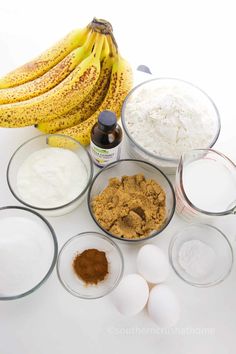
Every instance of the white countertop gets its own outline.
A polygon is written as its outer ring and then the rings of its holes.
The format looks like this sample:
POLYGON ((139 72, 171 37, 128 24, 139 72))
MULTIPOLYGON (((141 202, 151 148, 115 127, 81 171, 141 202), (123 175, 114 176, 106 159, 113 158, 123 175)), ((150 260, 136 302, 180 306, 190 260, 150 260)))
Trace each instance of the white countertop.
MULTIPOLYGON (((233 48, 236 25, 234 17, 233 2, 227 1, 215 3, 208 0, 203 2, 179 1, 149 1, 150 13, 138 6, 133 17, 127 18, 133 8, 126 3, 126 7, 121 5, 104 1, 86 4, 70 0, 62 5, 51 5, 43 1, 35 3, 24 0, 20 2, 12 1, 0 5, 0 37, 1 57, 0 74, 29 59, 78 24, 86 24, 94 14, 106 18, 112 22, 124 56, 130 59, 134 66, 141 63, 147 63, 158 76, 178 77, 190 81, 203 89, 212 97, 219 109, 222 122, 222 131, 215 148, 226 153, 236 162, 236 143, 235 68, 236 58, 233 48)), ((94 301, 82 300, 72 296, 60 285, 55 270, 49 279, 41 288, 31 295, 16 301, 0 302, 0 354, 74 354, 79 352, 89 354, 147 353, 180 354, 234 354, 236 347, 235 341, 236 321, 236 264, 233 271, 226 281, 219 285, 211 288, 194 288, 181 281, 172 271, 167 283, 176 292, 181 304, 181 318, 176 328, 165 331, 160 331, 148 317, 145 311, 133 317, 127 318, 119 314, 113 306, 109 296, 94 301)), ((0 129, 0 206, 18 204, 8 189, 6 181, 6 167, 10 157, 19 144, 38 133, 33 127, 20 129, 0 129)), ((98 229, 89 215, 85 200, 78 209, 67 215, 61 217, 48 219, 56 231, 59 247, 70 237, 80 232, 98 229)), ((167 251, 171 236, 185 224, 176 215, 163 234, 151 241, 167 251)), ((135 257, 140 246, 119 243, 125 258, 125 273, 135 272, 135 257)), ((217 225, 229 236, 235 251, 236 247, 236 218, 231 216, 217 221, 217 225)))

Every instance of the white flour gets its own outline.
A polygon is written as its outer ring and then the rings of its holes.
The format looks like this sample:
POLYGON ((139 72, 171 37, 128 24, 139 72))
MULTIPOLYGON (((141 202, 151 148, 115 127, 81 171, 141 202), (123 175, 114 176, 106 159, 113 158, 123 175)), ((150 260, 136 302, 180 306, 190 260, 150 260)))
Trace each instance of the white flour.
POLYGON ((74 152, 66 149, 49 147, 39 150, 28 156, 19 169, 17 177, 17 187, 20 197, 29 204, 36 207, 47 208, 59 207, 72 201, 82 192, 86 185, 88 177, 87 170, 84 164, 74 152))
POLYGON ((209 147, 214 137, 216 129, 215 122, 215 111, 213 106, 207 98, 200 91, 188 84, 184 83, 176 83, 176 80, 167 80, 167 85, 161 84, 161 80, 154 81, 142 86, 131 95, 127 102, 125 114, 125 119, 128 131, 134 140, 141 146, 150 152, 162 157, 179 158, 182 153, 190 149, 209 147))
POLYGON ((209 275, 215 264, 216 259, 216 255, 213 249, 205 243, 199 240, 193 240, 189 241, 186 241, 181 247, 179 251, 179 263, 184 270, 190 275, 195 278, 200 278, 209 275))
POLYGON ((1 232, 0 237, 0 296, 13 296, 18 295, 30 290, 42 280, 48 271, 51 265, 54 251, 52 239, 48 236, 48 231, 43 225, 28 219, 21 217, 9 217, 4 219, 0 219, 0 228, 1 232))

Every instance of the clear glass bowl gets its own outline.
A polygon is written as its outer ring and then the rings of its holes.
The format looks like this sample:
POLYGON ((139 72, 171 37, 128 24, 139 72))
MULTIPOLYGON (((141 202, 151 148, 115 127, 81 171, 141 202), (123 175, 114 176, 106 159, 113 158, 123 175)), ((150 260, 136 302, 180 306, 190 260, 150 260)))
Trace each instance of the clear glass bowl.
POLYGON ((87 151, 80 143, 73 139, 69 137, 57 134, 50 135, 49 133, 45 135, 40 135, 29 140, 24 143, 15 151, 10 160, 7 169, 7 182, 10 190, 13 195, 18 201, 26 206, 34 209, 38 211, 42 214, 48 216, 56 216, 63 215, 70 212, 77 207, 78 207, 85 197, 93 176, 93 166, 91 158, 87 151), (87 183, 84 189, 77 197, 66 204, 51 208, 43 208, 33 205, 31 205, 21 198, 17 186, 17 177, 18 171, 22 164, 29 155, 41 149, 50 147, 49 142, 48 144, 49 139, 55 139, 56 137, 58 143, 62 142, 63 148, 69 149, 75 153, 82 162, 85 167, 87 171, 87 183))
MULTIPOLYGON (((39 281, 32 287, 23 292, 17 290, 17 288, 11 290, 11 294, 4 294, 0 293, 0 300, 11 300, 18 299, 25 296, 30 294, 37 290, 48 278, 52 272, 56 263, 57 256, 58 252, 58 245, 56 235, 52 227, 46 219, 36 212, 32 210, 23 207, 13 206, 8 206, 0 208, 0 220, 4 221, 5 219, 10 217, 27 219, 28 221, 33 222, 41 229, 41 234, 33 233, 32 236, 35 241, 35 245, 37 245, 39 241, 39 238, 42 238, 42 232, 44 235, 44 237, 48 238, 50 246, 50 253, 48 248, 47 250, 51 255, 50 259, 45 260, 44 268, 46 269, 45 273, 39 281)), ((33 263, 29 262, 28 268, 33 270, 35 263, 37 260, 36 258, 33 263)), ((23 277, 26 275, 21 273, 18 268, 19 277, 23 277)), ((16 233, 14 225, 12 225, 12 234, 16 233)), ((28 232, 29 225, 26 222, 25 229, 26 227, 28 232)), ((3 281, 0 277, 1 285, 2 287, 3 281)), ((9 257, 11 257, 11 252, 9 249, 9 257)), ((11 233, 8 227, 7 233, 11 233)), ((2 228, 1 233, 5 232, 2 228)), ((10 261, 14 262, 14 258, 10 261)), ((11 246, 13 249, 13 244, 11 246)))
POLYGON ((174 190, 172 184, 162 171, 161 171, 155 166, 145 161, 128 159, 124 159, 110 164, 101 170, 94 178, 90 186, 88 193, 88 207, 91 215, 93 219, 100 229, 108 235, 122 241, 132 243, 145 241, 160 234, 167 226, 170 222, 173 216, 175 209, 176 202, 174 190), (98 223, 91 207, 91 203, 92 199, 103 191, 107 187, 110 178, 115 178, 113 177, 121 178, 122 176, 129 175, 131 176, 142 173, 146 178, 156 180, 164 190, 166 194, 166 203, 167 217, 165 222, 161 229, 155 231, 151 233, 148 237, 137 239, 120 238, 120 237, 114 235, 105 229, 98 223))
POLYGON ((123 274, 124 262, 122 254, 116 243, 105 236, 101 234, 92 231, 90 232, 84 232, 73 237, 66 242, 60 251, 57 264, 57 269, 58 277, 62 285, 68 292, 77 297, 87 299, 94 299, 103 297, 112 291, 119 283, 123 274), (104 280, 95 285, 88 285, 77 276, 73 268, 73 261, 77 254, 82 253, 84 250, 93 248, 105 252, 108 262, 108 273, 104 280))
MULTIPOLYGON (((216 227, 206 224, 190 224, 190 225, 178 232, 172 239, 169 246, 169 256, 171 265, 178 276, 188 284, 198 287, 208 287, 220 283, 227 278, 231 271, 233 263, 233 251, 230 243, 226 236, 216 227), (205 264, 205 260, 200 257, 197 258, 197 263, 201 268, 205 269, 203 273, 199 273, 197 277, 193 275, 192 270, 190 272, 180 264, 179 255, 181 248, 184 243, 193 240, 197 240, 202 242, 211 248, 214 252, 214 258, 212 259, 211 266, 205 264)), ((191 254, 187 257, 191 257, 187 260, 191 263, 191 259, 196 262, 193 258, 195 254, 191 254)))
POLYGON ((137 159, 141 159, 152 163, 160 168, 164 172, 168 174, 175 174, 179 161, 179 159, 162 156, 158 156, 144 148, 138 141, 133 138, 129 131, 127 124, 127 120, 126 107, 131 97, 138 94, 144 86, 148 86, 157 88, 161 88, 165 87, 174 86, 183 88, 191 97, 195 97, 200 102, 208 109, 214 120, 214 136, 212 140, 208 146, 199 146, 194 148, 211 148, 216 142, 218 138, 220 131, 221 126, 219 113, 214 103, 210 97, 203 91, 197 87, 188 82, 181 80, 170 78, 157 78, 145 82, 138 85, 128 94, 123 104, 121 115, 122 125, 124 129, 125 135, 126 149, 130 157, 137 159))

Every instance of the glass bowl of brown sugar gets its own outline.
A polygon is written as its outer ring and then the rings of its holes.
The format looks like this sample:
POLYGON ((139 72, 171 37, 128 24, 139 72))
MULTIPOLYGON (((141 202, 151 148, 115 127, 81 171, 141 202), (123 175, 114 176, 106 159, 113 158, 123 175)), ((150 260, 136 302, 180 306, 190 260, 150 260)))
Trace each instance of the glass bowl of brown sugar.
POLYGON ((77 297, 87 299, 95 299, 103 297, 112 291, 119 283, 123 274, 124 262, 122 254, 116 243, 107 237, 97 232, 83 232, 69 239, 62 248, 59 254, 57 265, 57 271, 58 277, 62 285, 68 292, 77 297))
POLYGON ((94 178, 89 188, 87 201, 90 214, 97 225, 101 230, 109 236, 117 240, 130 243, 142 242, 152 238, 160 234, 170 223, 174 214, 176 201, 173 187, 170 181, 166 175, 154 165, 146 161, 129 159, 124 159, 109 164, 98 173, 94 178))

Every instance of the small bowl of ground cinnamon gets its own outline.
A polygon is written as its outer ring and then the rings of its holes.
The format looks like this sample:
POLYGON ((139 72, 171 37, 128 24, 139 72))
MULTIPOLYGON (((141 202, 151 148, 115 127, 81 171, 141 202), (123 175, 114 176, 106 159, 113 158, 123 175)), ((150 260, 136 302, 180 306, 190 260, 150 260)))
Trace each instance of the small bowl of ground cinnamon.
POLYGON ((128 159, 124 159, 110 164, 98 173, 93 180, 88 193, 88 205, 90 213, 95 222, 104 232, 110 236, 120 240, 131 242, 143 241, 159 234, 167 227, 173 216, 175 209, 175 195, 173 187, 166 175, 155 166, 145 161, 128 159))
POLYGON ((122 276, 124 263, 122 254, 118 246, 112 240, 101 234, 94 232, 86 232, 76 235, 67 241, 62 248, 59 254, 57 265, 57 271, 59 279, 64 288, 73 295, 81 298, 92 299, 103 297, 113 290, 118 284, 122 276))

